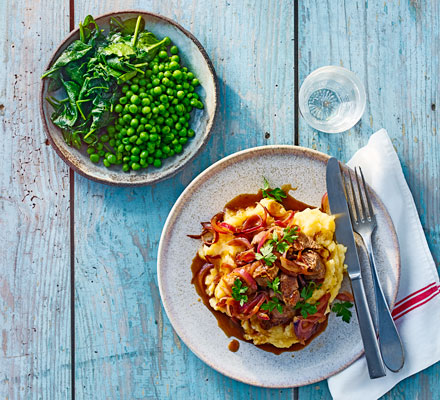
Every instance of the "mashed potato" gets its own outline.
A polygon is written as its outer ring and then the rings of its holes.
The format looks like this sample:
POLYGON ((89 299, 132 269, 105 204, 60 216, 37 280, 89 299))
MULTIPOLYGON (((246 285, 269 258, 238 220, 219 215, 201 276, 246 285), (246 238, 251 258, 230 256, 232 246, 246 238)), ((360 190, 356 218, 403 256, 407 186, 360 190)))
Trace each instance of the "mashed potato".
POLYGON ((335 222, 334 217, 315 209, 309 208, 291 215, 292 211, 286 211, 282 205, 274 200, 265 198, 257 205, 233 211, 226 209, 222 221, 228 229, 218 235, 218 240, 210 245, 202 245, 198 253, 200 257, 215 264, 205 278, 205 290, 210 298, 210 304, 212 308, 240 320, 245 338, 257 344, 269 343, 280 348, 286 348, 305 340, 297 337, 294 324, 304 319, 301 315, 298 303, 308 303, 317 306, 320 299, 325 299, 324 309, 320 310, 321 322, 330 311, 330 305, 339 292, 343 278, 346 247, 334 241, 335 222), (240 234, 246 221, 251 217, 256 221, 264 221, 263 226, 248 234, 240 234), (266 245, 270 248, 272 242, 272 253, 276 260, 272 262, 264 260, 261 249, 266 245), (301 237, 290 243, 286 238, 286 229, 297 229, 301 237), (289 259, 288 264, 300 269, 297 274, 285 269, 281 260, 289 259), (300 298, 301 288, 310 287, 314 290, 307 299, 300 298), (234 287, 239 279, 241 285, 249 289, 245 292, 234 295, 234 287), (278 251, 277 243, 283 242, 287 248, 283 255, 278 251), (305 254, 312 255, 312 259, 318 259, 315 264, 307 264, 305 254), (250 245, 246 246, 235 238, 244 236, 250 245), (261 299, 260 303, 248 310, 246 306, 261 299), (247 255, 250 261, 246 263, 241 260, 247 255), (273 289, 278 280, 277 292, 273 289), (275 304, 275 308, 270 309, 271 302, 275 304), (279 313, 276 303, 281 305, 279 313), (240 306, 238 298, 243 300, 240 306), (317 269, 321 264, 321 272, 317 269))

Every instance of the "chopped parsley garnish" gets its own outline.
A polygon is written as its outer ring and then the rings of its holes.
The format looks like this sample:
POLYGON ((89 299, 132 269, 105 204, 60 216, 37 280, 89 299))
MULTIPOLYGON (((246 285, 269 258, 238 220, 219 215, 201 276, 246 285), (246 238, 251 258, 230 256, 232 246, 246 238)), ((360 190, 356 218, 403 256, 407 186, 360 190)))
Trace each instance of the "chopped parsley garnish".
POLYGON ((268 242, 275 245, 277 251, 281 253, 285 253, 287 250, 290 244, 292 244, 295 239, 297 239, 298 235, 297 234, 298 228, 299 227, 295 226, 291 228, 285 228, 283 231, 283 238, 279 239, 276 231, 273 232, 272 239, 268 242))
POLYGON ((243 284, 241 280, 237 278, 234 283, 233 287, 232 288, 232 296, 235 300, 240 302, 240 306, 241 306, 248 301, 248 296, 244 294, 247 291, 248 287, 244 286, 243 288, 243 284))
POLYGON ((306 300, 310 299, 312 296, 313 292, 315 289, 320 287, 320 284, 318 287, 315 282, 310 282, 309 285, 304 287, 301 291, 301 297, 304 301, 299 302, 295 305, 295 309, 299 309, 303 317, 306 318, 310 315, 314 315, 317 311, 317 307, 320 303, 318 302, 314 304, 307 303, 306 300))
POLYGON ((279 277, 277 277, 271 282, 272 281, 267 281, 267 286, 273 290, 275 294, 282 294, 280 290, 279 289, 280 280, 279 277))
POLYGON ((349 323, 352 315, 352 312, 348 309, 353 307, 353 303, 347 301, 339 303, 335 303, 332 308, 332 311, 336 313, 336 316, 341 317, 344 322, 349 323))
POLYGON ((275 261, 278 258, 272 253, 273 249, 273 245, 269 242, 265 242, 267 243, 261 247, 260 252, 256 254, 256 259, 259 260, 263 260, 268 266, 272 266, 275 261))
POLYGON ((264 198, 268 198, 274 200, 278 202, 282 202, 282 199, 287 197, 286 193, 281 189, 280 188, 270 189, 269 183, 265 177, 263 177, 263 180, 264 184, 262 190, 262 194, 264 198))
POLYGON ((266 310, 270 312, 272 312, 274 309, 275 308, 277 309, 279 313, 283 313, 283 309, 282 305, 277 297, 273 297, 273 298, 262 305, 261 308, 262 310, 266 310))

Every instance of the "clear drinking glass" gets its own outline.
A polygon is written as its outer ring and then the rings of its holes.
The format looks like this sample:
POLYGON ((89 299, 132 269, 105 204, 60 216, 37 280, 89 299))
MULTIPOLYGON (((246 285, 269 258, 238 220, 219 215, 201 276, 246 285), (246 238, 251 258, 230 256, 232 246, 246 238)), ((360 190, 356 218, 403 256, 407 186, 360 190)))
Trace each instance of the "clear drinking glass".
POLYGON ((366 102, 366 95, 364 86, 357 76, 352 72, 342 67, 334 66, 325 66, 314 71, 305 79, 300 89, 299 96, 299 106, 301 114, 308 124, 317 130, 329 133, 336 133, 348 130, 354 126, 360 119, 364 113, 366 102))

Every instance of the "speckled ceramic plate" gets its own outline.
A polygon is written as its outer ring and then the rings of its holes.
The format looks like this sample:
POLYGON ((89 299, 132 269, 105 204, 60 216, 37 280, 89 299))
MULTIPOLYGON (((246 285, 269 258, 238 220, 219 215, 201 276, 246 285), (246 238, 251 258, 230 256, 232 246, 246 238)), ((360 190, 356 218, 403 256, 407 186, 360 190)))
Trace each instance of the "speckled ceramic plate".
MULTIPOLYGON (((180 337, 199 358, 218 371, 234 379, 253 385, 278 388, 301 386, 325 379, 347 367, 362 354, 363 348, 356 315, 348 325, 331 312, 327 329, 302 350, 291 353, 287 352, 277 355, 262 350, 247 342, 241 342, 238 352, 233 353, 228 350, 228 345, 231 341, 217 325, 217 320, 199 299, 191 280, 191 263, 199 245, 199 241, 191 239, 185 235, 200 232, 200 222, 208 220, 216 213, 220 211, 229 200, 242 193, 256 193, 261 186, 263 175, 275 186, 289 183, 298 189, 292 193, 295 198, 314 206, 320 206, 321 197, 326 191, 325 178, 327 155, 305 148, 290 146, 266 146, 247 150, 231 155, 216 163, 201 174, 186 188, 171 211, 164 227, 159 247, 158 260, 158 280, 163 303, 171 323, 180 337)), ((380 199, 372 192, 373 205, 377 213, 378 226, 374 239, 374 245, 377 253, 379 274, 385 294, 390 304, 394 304, 399 282, 400 262, 397 238, 390 218, 380 199)), ((371 300, 372 290, 371 275, 367 272, 364 276, 367 292, 371 300)), ((359 256, 363 266, 368 262, 365 254, 361 249, 359 256)), ((349 288, 348 278, 344 278, 343 286, 349 288)))
MULTIPOLYGON (((42 80, 40 102, 40 111, 45 131, 52 146, 60 157, 72 168, 77 172, 90 179, 108 184, 123 186, 135 186, 151 184, 169 177, 176 173, 186 164, 191 161, 207 141, 214 122, 218 103, 218 85, 216 75, 212 63, 203 47, 193 35, 171 19, 143 11, 130 10, 115 12, 96 17, 95 19, 99 26, 108 32, 110 17, 120 17, 124 20, 142 15, 146 23, 146 28, 160 38, 167 36, 179 47, 182 64, 189 67, 197 77, 201 84, 197 90, 205 106, 204 110, 196 110, 192 112, 191 127, 197 133, 181 154, 164 160, 163 166, 159 169, 148 168, 128 173, 123 172, 120 165, 107 168, 100 164, 91 163, 84 144, 81 150, 68 146, 63 139, 61 130, 52 123, 50 116, 53 112, 52 108, 45 99, 49 96, 48 89, 49 79, 42 80)), ((57 59, 60 54, 70 43, 79 38, 79 32, 76 28, 60 45, 54 53, 46 69, 57 59)), ((56 97, 60 96, 55 92, 56 97)))

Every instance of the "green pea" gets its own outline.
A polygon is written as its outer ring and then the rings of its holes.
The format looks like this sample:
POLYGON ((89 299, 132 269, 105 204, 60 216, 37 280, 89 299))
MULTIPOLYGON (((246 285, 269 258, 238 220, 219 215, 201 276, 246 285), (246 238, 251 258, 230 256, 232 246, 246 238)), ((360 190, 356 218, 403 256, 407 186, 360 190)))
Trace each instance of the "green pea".
POLYGON ((121 104, 117 104, 114 109, 116 113, 121 113, 123 109, 122 105, 121 104))
POLYGON ((124 114, 123 117, 124 122, 127 123, 131 122, 132 116, 129 114, 124 114))
POLYGON ((179 139, 179 143, 183 145, 185 145, 187 143, 188 139, 187 137, 182 137, 179 139))
POLYGON ((141 102, 142 106, 149 106, 151 103, 150 99, 146 98, 143 98, 141 102))
POLYGON ((138 112, 138 108, 136 104, 131 104, 129 107, 129 109, 130 113, 135 114, 138 112))
POLYGON ((147 167, 147 163, 145 159, 140 159, 140 162, 139 162, 142 168, 143 168, 147 167))
POLYGON ((140 138, 136 140, 135 144, 138 146, 139 146, 143 144, 143 140, 139 137, 140 138))
POLYGON ((140 154, 140 150, 139 147, 134 147, 131 149, 131 153, 134 155, 138 155, 140 154))
POLYGON ((159 98, 159 100, 163 103, 168 103, 168 96, 164 94, 162 94, 159 98))
POLYGON ((173 73, 173 78, 175 78, 177 80, 181 80, 182 78, 182 73, 181 71, 177 69, 177 71, 176 69, 173 73))
POLYGON ((139 80, 139 86, 141 86, 141 87, 145 86, 147 82, 146 79, 143 78, 139 80))
MULTIPOLYGON (((164 77, 168 78, 172 77, 172 73, 169 71, 165 71, 164 73, 164 77)), ((163 80, 162 79, 162 83, 165 84, 163 80)))
POLYGON ((138 140, 138 136, 136 135, 134 135, 130 137, 129 142, 133 144, 138 140))
POLYGON ((157 168, 160 168, 162 164, 162 161, 159 159, 154 159, 153 166, 157 168))
POLYGON ((172 55, 170 58, 170 60, 178 63, 180 62, 180 57, 177 55, 172 55))
POLYGON ((160 104, 158 107, 160 113, 161 113, 165 112, 166 108, 163 104, 160 104))
POLYGON ((183 99, 185 96, 185 92, 181 90, 177 91, 176 95, 178 99, 183 99))
POLYGON ((119 153, 123 153, 124 151, 124 145, 122 144, 120 144, 117 149, 118 154, 119 153))
POLYGON ((137 128, 139 124, 139 120, 137 118, 133 118, 130 123, 130 126, 134 128, 137 128))
POLYGON ((153 133, 149 135, 149 139, 151 142, 155 142, 157 141, 159 137, 158 136, 156 133, 153 133))
POLYGON ((108 140, 110 141, 108 142, 111 147, 114 147, 116 143, 115 139, 111 138, 113 139, 108 140))
POLYGON ((188 137, 190 138, 194 137, 195 133, 194 130, 190 129, 188 131, 188 137))
POLYGON ((106 158, 108 162, 112 164, 116 163, 117 160, 115 155, 113 154, 109 154, 106 158))
POLYGON ((157 76, 159 80, 160 79, 161 80, 164 76, 164 72, 159 72, 157 76))
POLYGON ((137 105, 141 103, 141 100, 139 96, 135 94, 133 94, 130 98, 130 102, 133 104, 137 105))
POLYGON ((109 168, 111 164, 110 163, 107 159, 104 159, 103 162, 104 166, 108 168, 108 166, 109 168))
POLYGON ((139 136, 139 138, 143 141, 149 140, 148 139, 148 134, 145 132, 141 132, 139 136))
POLYGON ((174 55, 177 54, 178 54, 178 47, 174 45, 172 47, 171 45, 170 52, 170 53, 174 55))
POLYGON ((128 85, 124 85, 121 90, 122 90, 122 93, 126 93, 129 89, 129 86, 128 85))
POLYGON ((140 78, 136 77, 132 80, 134 84, 138 84, 139 83, 139 79, 140 78))
POLYGON ((153 164, 154 160, 154 158, 150 156, 148 157, 147 158, 147 162, 149 165, 153 164))
POLYGON ((128 98, 124 96, 125 97, 121 97, 119 100, 119 103, 123 105, 126 104, 127 104, 128 100, 128 98))
POLYGON ((191 80, 191 85, 194 86, 198 86, 200 84, 198 79, 196 78, 195 78, 191 80))
POLYGON ((194 74, 192 72, 188 72, 187 75, 187 79, 190 80, 194 79, 194 74))
POLYGON ((171 150, 169 146, 167 145, 163 145, 165 146, 161 146, 163 147, 161 148, 164 154, 165 153, 167 155, 169 154, 171 150))
POLYGON ((157 107, 153 107, 152 111, 154 114, 158 114, 159 112, 159 108, 157 107))
POLYGON ((146 106, 142 108, 142 114, 149 114, 151 112, 151 108, 147 106, 146 106))
POLYGON ((172 148, 169 154, 169 157, 171 157, 175 155, 175 152, 172 148))
POLYGON ((87 150, 87 153, 90 155, 94 153, 95 153, 96 149, 91 146, 89 146, 87 150))
POLYGON ((136 171, 137 170, 141 169, 140 168, 140 165, 139 164, 134 162, 133 164, 132 162, 131 168, 136 171))
POLYGON ((130 90, 126 92, 126 97, 129 99, 134 93, 134 92, 130 90))
POLYGON ((153 91, 154 95, 160 95, 162 94, 162 90, 160 86, 157 86, 153 88, 153 91))
POLYGON ((179 64, 177 62, 173 61, 172 60, 169 64, 170 71, 171 70, 175 70, 179 68, 179 64))
POLYGON ((133 146, 131 144, 127 144, 126 146, 125 144, 125 150, 127 151, 131 151, 131 150, 133 146))
POLYGON ((129 139, 130 138, 126 137, 122 139, 122 144, 127 145, 125 144, 129 144, 129 139))
POLYGON ((130 86, 131 91, 134 93, 138 93, 139 91, 139 86, 136 84, 134 84, 130 86))
POLYGON ((128 172, 130 169, 129 164, 125 163, 124 163, 122 167, 122 169, 124 172, 128 172))
POLYGON ((163 64, 159 64, 158 69, 159 67, 159 71, 164 71, 165 69, 165 65, 163 64))
POLYGON ((183 148, 181 144, 178 144, 174 146, 174 151, 178 154, 182 152, 183 148))
POLYGON ((145 130, 145 126, 142 124, 141 124, 137 127, 136 132, 139 133, 145 130))
POLYGON ((127 135, 130 136, 131 136, 135 134, 135 130, 134 127, 131 127, 127 129, 127 135))

